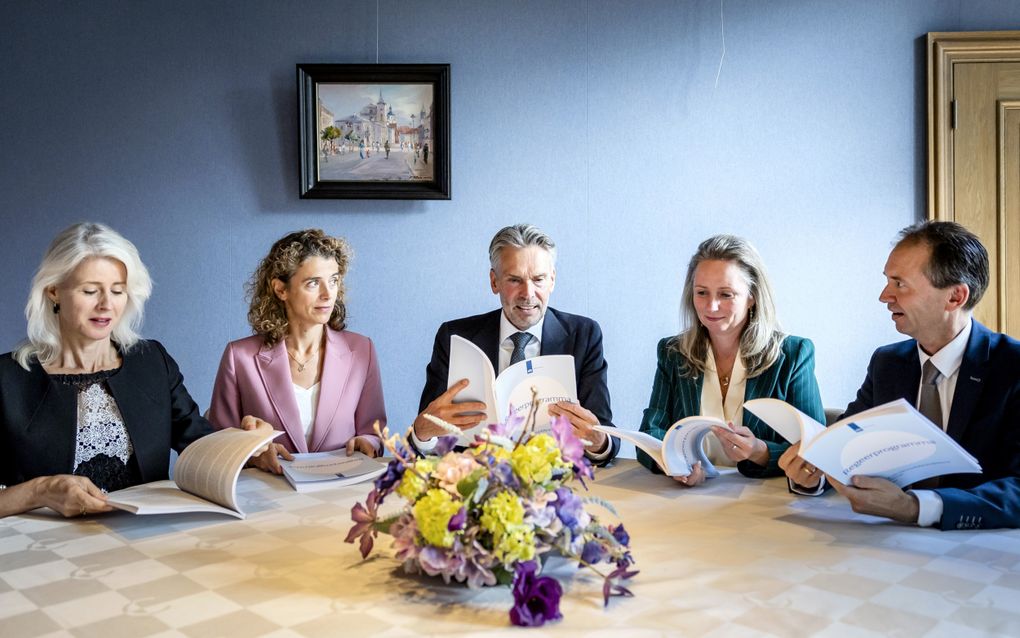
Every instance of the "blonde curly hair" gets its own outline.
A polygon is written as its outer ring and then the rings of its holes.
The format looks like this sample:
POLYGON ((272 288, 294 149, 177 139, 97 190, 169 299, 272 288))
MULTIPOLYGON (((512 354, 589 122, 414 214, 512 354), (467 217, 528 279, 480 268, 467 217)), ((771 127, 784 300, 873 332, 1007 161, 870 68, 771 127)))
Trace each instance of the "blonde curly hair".
POLYGON ((285 337, 289 328, 285 304, 276 295, 273 289, 273 280, 278 279, 286 284, 303 263, 308 259, 316 256, 336 261, 340 278, 335 304, 327 325, 335 330, 343 330, 346 325, 345 287, 343 281, 353 255, 350 246, 343 238, 330 236, 320 229, 308 229, 290 233, 274 243, 269 252, 262 260, 246 286, 249 302, 248 320, 254 332, 262 336, 267 347, 272 347, 285 337))

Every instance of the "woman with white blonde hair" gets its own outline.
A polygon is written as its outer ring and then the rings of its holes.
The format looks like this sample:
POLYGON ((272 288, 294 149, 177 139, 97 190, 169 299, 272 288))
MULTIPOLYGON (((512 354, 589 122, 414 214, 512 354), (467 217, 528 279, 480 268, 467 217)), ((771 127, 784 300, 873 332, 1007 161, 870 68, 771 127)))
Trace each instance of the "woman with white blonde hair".
MULTIPOLYGON (((168 478, 170 448, 179 451, 212 429, 188 393, 177 365, 159 342, 141 339, 138 331, 153 284, 134 244, 103 224, 78 223, 64 230, 53 240, 34 277, 26 309, 27 339, 12 353, 0 357, 0 517, 46 506, 66 516, 108 511, 105 492, 168 478)), ((247 416, 242 427, 255 428, 259 421, 247 416)))
MULTIPOLYGON (((731 235, 717 235, 703 241, 689 262, 681 300, 681 334, 663 339, 658 343, 658 360, 649 407, 645 410, 640 430, 661 439, 675 421, 693 415, 714 416, 727 422, 729 427, 713 427, 714 438, 708 436, 709 456, 713 463, 734 464, 743 475, 755 478, 782 475, 778 460, 789 445, 779 434, 741 407, 746 400, 767 397, 783 400, 824 424, 824 412, 814 372, 814 347, 809 339, 784 334, 779 326, 771 287, 761 257, 749 242, 731 235)), ((689 476, 675 478, 689 488, 706 480, 705 468, 697 464, 689 476)), ((639 449, 638 460, 652 471, 659 471, 656 463, 639 449)))

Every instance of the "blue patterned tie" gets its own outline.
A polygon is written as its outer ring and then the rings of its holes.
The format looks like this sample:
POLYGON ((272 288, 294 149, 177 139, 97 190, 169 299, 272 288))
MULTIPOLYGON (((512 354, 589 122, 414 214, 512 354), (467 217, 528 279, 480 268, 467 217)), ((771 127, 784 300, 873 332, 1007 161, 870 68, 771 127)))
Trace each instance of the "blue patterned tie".
POLYGON ((533 337, 529 332, 517 332, 509 337, 514 345, 510 360, 510 366, 525 359, 525 347, 529 344, 533 337))

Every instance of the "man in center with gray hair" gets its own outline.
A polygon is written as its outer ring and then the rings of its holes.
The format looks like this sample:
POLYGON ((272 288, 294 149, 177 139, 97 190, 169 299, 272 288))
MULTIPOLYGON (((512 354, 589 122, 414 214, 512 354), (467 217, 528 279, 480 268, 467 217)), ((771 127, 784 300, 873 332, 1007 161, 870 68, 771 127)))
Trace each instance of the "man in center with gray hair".
POLYGON ((619 451, 619 440, 591 428, 596 424, 613 425, 607 381, 607 364, 603 356, 601 329, 594 320, 547 307, 555 285, 555 245, 549 237, 533 225, 517 224, 500 229, 489 246, 491 290, 499 296, 502 309, 442 323, 437 333, 417 416, 411 430, 410 442, 422 453, 428 453, 445 432, 422 416, 429 413, 462 429, 473 427, 484 419, 485 404, 477 402, 455 402, 457 395, 469 384, 465 378, 447 388, 451 335, 458 335, 474 343, 489 357, 497 374, 517 361, 542 355, 573 355, 579 404, 564 401, 549 406, 550 415, 567 417, 580 438, 589 442, 584 452, 595 464, 606 465, 619 451))

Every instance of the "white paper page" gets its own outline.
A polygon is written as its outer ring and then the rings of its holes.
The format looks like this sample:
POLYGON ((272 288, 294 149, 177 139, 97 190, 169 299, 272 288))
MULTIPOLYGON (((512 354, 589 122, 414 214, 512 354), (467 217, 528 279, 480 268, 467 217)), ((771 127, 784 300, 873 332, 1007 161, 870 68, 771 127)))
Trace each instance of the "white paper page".
POLYGON ((495 400, 499 402, 498 411, 501 421, 505 418, 508 410, 512 405, 514 416, 527 417, 532 405, 532 386, 537 390, 539 406, 536 416, 535 432, 550 431, 551 418, 548 413, 548 405, 561 401, 578 402, 577 395, 574 361, 572 355, 544 355, 519 362, 506 368, 495 381, 495 400))
POLYGON ((355 452, 349 456, 343 448, 335 451, 314 453, 294 454, 294 460, 290 462, 281 458, 280 463, 289 480, 293 482, 309 482, 330 481, 347 478, 358 478, 374 472, 378 474, 385 470, 386 465, 360 452, 355 452))
POLYGON ((211 503, 197 496, 181 491, 173 481, 165 480, 139 485, 109 493, 107 502, 114 507, 140 515, 161 514, 187 512, 211 512, 227 514, 244 519, 243 513, 211 503))
POLYGON ((174 470, 174 481, 180 489, 231 509, 238 510, 236 503, 236 484, 238 475, 244 464, 256 450, 284 432, 275 430, 269 432, 262 430, 245 431, 238 428, 226 428, 203 437, 188 445, 179 457, 174 470))
POLYGON ((486 417, 479 425, 462 432, 459 444, 466 445, 473 441, 475 433, 482 431, 487 424, 499 422, 499 408, 496 403, 493 386, 495 381, 495 372, 491 362, 484 352, 473 343, 457 335, 451 335, 447 388, 450 387, 462 379, 469 379, 469 385, 456 396, 455 403, 474 401, 486 403, 486 417))
POLYGON ((826 429, 824 425, 792 406, 778 399, 764 398, 744 402, 744 407, 778 433, 791 444, 796 444, 803 439, 802 448, 806 446, 818 435, 826 429))
POLYGON ((704 417, 688 417, 672 427, 667 431, 664 441, 663 457, 666 467, 666 473, 671 476, 688 476, 695 462, 701 461, 706 478, 715 478, 720 474, 708 458, 704 450, 703 443, 705 436, 710 432, 713 425, 725 426, 721 420, 704 417))
POLYGON ((660 467, 664 472, 668 473, 663 458, 663 441, 662 441, 644 432, 629 430, 610 426, 598 425, 593 429, 629 442, 642 450, 658 463, 660 467))
POLYGON ((862 413, 833 425, 801 453, 805 459, 840 482, 846 483, 854 474, 884 477, 901 487, 932 477, 957 473, 980 473, 980 467, 975 458, 905 401, 901 399, 876 410, 862 413))

